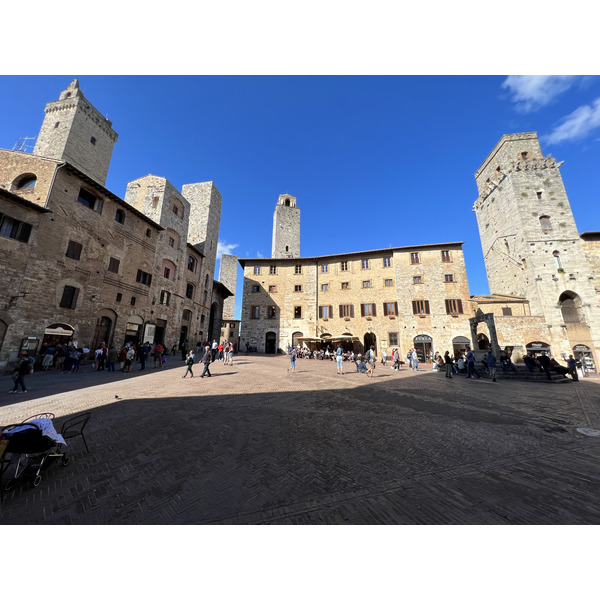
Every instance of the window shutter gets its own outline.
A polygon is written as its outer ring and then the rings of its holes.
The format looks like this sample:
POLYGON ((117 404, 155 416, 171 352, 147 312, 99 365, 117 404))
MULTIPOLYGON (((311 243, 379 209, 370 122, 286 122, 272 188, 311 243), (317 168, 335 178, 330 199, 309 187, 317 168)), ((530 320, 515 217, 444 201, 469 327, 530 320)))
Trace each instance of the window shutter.
POLYGON ((333 316, 333 307, 331 304, 329 307, 329 318, 332 318, 333 316))
POLYGON ((323 317, 323 307, 321 306, 319 306, 319 319, 322 319, 323 317))
POLYGON ((372 316, 375 317, 377 316, 376 305, 377 304, 373 303, 371 304, 372 310, 372 316))
POLYGON ((458 313, 461 314, 463 314, 462 300, 460 299, 458 299, 457 302, 458 313))
POLYGON ((341 305, 339 305, 339 315, 341 319, 343 316, 343 306, 341 305))
POLYGON ((397 315, 398 315, 398 306, 397 302, 394 302, 394 310, 395 310, 394 314, 397 315))
POLYGON ((365 315, 364 304, 361 304, 361 317, 364 317, 365 315))
POLYGON ((27 243, 29 239, 31 231, 32 231, 32 225, 27 223, 22 223, 21 226, 17 239, 22 242, 27 243))
POLYGON ((450 303, 449 300, 446 299, 445 301, 446 313, 449 314, 451 313, 450 303))
POLYGON ((384 302, 383 305, 383 312, 384 316, 388 316, 387 303, 384 302))
POLYGON ((354 309, 353 305, 350 305, 350 317, 353 318, 354 316, 354 309))
POLYGON ((417 303, 416 301, 412 301, 413 314, 417 314, 417 303))
POLYGON ((425 314, 430 314, 430 312, 429 301, 427 300, 424 301, 425 307, 425 314))

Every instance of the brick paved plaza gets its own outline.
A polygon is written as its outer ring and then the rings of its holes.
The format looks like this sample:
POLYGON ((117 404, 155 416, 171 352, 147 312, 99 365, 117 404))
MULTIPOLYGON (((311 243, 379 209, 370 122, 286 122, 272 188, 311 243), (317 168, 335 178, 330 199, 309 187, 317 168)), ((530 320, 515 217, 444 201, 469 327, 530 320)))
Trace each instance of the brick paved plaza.
POLYGON ((541 382, 470 380, 458 376, 450 380, 428 369, 415 374, 406 369, 399 373, 379 366, 372 381, 345 362, 346 375, 337 375, 334 362, 299 360, 296 374, 287 374, 287 357, 241 356, 232 368, 215 362, 211 379, 200 379, 201 366, 195 366, 195 379, 181 379, 185 367, 178 361, 166 368, 126 373, 95 372, 86 366, 80 374, 38 373, 28 379, 28 394, 6 394, 13 381, 5 375, 0 382, 0 424, 10 424, 42 411, 54 412, 57 431, 66 417, 91 410, 92 416, 85 434, 91 451, 87 454, 80 437, 69 444, 70 465, 52 464, 36 489, 29 478, 5 495, 0 511, 0 524, 600 524, 600 438, 578 433, 577 428, 600 429, 600 387, 598 379, 560 385, 541 382))

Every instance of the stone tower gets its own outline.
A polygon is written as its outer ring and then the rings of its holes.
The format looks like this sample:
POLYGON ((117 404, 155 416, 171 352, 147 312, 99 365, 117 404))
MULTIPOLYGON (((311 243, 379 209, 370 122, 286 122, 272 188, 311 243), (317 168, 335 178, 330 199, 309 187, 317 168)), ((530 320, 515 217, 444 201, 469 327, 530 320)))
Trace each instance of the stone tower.
POLYGON ((118 136, 112 128, 112 123, 99 112, 84 96, 79 87, 79 83, 76 78, 60 95, 59 100, 48 103, 45 108, 45 117, 34 148, 33 154, 66 161, 80 170, 104 187, 114 146, 118 136))
POLYGON ((223 306, 223 319, 235 319, 235 300, 237 280, 238 257, 233 255, 223 254, 221 257, 220 262, 219 275, 218 280, 230 290, 234 295, 225 299, 223 306))
POLYGON ((190 203, 190 209, 188 229, 188 242, 194 246, 204 255, 202 270, 204 277, 209 276, 210 281, 203 280, 210 297, 212 293, 212 282, 215 271, 222 201, 221 195, 213 182, 204 182, 200 183, 182 185, 182 196, 190 203))
POLYGON ((280 195, 275 210, 273 220, 272 253, 272 258, 295 258, 300 257, 300 211, 296 204, 296 198, 286 194, 280 195))
POLYGON ((598 303, 593 278, 573 216, 559 169, 562 164, 542 153, 536 132, 504 135, 475 174, 479 195, 472 210, 476 213, 489 285, 491 293, 525 296, 529 301, 532 315, 543 316, 549 328, 548 337, 566 350, 581 342, 591 347, 600 337, 600 324, 596 307, 598 303))

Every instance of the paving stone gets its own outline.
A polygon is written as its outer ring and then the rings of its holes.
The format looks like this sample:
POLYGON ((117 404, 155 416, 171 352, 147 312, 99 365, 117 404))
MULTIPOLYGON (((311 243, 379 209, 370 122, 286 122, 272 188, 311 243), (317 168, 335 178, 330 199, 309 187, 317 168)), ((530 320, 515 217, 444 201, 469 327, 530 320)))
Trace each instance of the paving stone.
POLYGON ((14 423, 39 412, 54 411, 57 430, 67 417, 87 411, 93 413, 85 433, 91 453, 87 453, 81 439, 71 440, 66 450, 72 461, 66 466, 50 465, 37 489, 26 479, 5 495, 0 510, 0 524, 568 524, 599 524, 600 438, 587 436, 577 429, 600 429, 600 381, 591 379, 559 386, 520 380, 503 380, 493 385, 457 377, 449 383, 431 371, 376 374, 372 381, 357 372, 336 378, 335 362, 299 360, 297 374, 288 374, 285 356, 239 356, 233 369, 215 362, 212 379, 180 379, 184 366, 125 374, 84 370, 76 375, 37 372, 30 380, 30 395, 0 394, 0 424, 14 423))

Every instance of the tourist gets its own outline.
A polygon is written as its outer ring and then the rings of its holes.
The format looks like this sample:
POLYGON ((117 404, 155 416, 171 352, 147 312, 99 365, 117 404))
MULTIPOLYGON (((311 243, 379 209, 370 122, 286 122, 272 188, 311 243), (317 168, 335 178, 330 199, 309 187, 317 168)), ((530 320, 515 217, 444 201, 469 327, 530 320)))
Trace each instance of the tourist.
POLYGON ((133 346, 129 344, 125 357, 123 372, 126 373, 130 373, 131 371, 132 364, 136 354, 136 352, 133 346))
POLYGON ((28 391, 25 385, 25 377, 33 372, 33 367, 28 357, 28 353, 24 351, 21 354, 21 359, 13 371, 14 387, 9 393, 25 393, 28 391), (18 391, 19 385, 21 388, 21 392, 18 391))
POLYGON ((385 367, 387 364, 387 359, 388 357, 386 349, 383 349, 382 352, 382 357, 381 361, 383 366, 385 367))
POLYGON ((290 353, 290 366, 287 370, 288 373, 293 373, 295 372, 296 362, 296 350, 292 349, 290 353))
POLYGON ((203 378, 206 376, 211 377, 211 374, 209 368, 210 364, 212 361, 212 352, 210 347, 206 347, 204 354, 201 360, 204 364, 204 369, 200 377, 203 378))
POLYGON ((452 366, 453 361, 451 356, 450 355, 449 351, 446 351, 444 357, 445 368, 446 370, 445 377, 452 378, 452 366))
POLYGON ((154 359, 154 368, 161 368, 162 366, 162 362, 163 348, 162 344, 158 343, 157 343, 154 348, 154 353, 153 351, 154 359))
POLYGON ((111 345, 107 355, 107 359, 106 364, 108 372, 115 372, 115 363, 118 362, 118 354, 116 349, 114 345, 111 345))
POLYGON ((547 379, 551 381, 550 366, 550 359, 546 354, 545 352, 542 352, 538 359, 542 369, 546 374, 547 379))
POLYGON ((507 369, 517 375, 517 370, 515 365, 513 364, 511 359, 506 352, 502 352, 500 358, 501 367, 504 374, 507 369))
POLYGON ((192 368, 194 364, 194 357, 195 357, 194 353, 192 349, 190 349, 187 355, 186 360, 186 365, 187 367, 185 373, 182 377, 182 378, 186 378, 187 374, 189 373, 192 379, 194 377, 192 368))
POLYGON ((481 376, 477 371, 475 367, 475 358, 473 353, 469 346, 466 347, 467 353, 466 361, 467 363, 467 378, 473 378, 474 374, 478 380, 481 376))
POLYGON ((342 374, 343 376, 343 351, 340 345, 339 344, 336 350, 335 357, 337 369, 337 374, 342 374))
POLYGON ((370 349, 369 349, 365 355, 365 358, 367 366, 367 377, 374 377, 374 372, 376 365, 376 359, 375 346, 371 345, 370 349))
POLYGON ((488 349, 487 359, 486 360, 489 371, 493 382, 496 382, 496 373, 497 365, 496 356, 492 353, 492 349, 488 349))
POLYGON ((577 368, 577 360, 572 356, 574 355, 569 355, 569 359, 566 361, 568 366, 569 372, 574 382, 575 381, 579 381, 578 377, 577 368))

